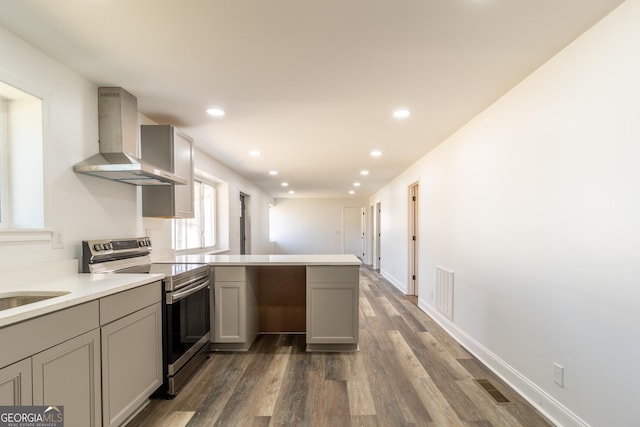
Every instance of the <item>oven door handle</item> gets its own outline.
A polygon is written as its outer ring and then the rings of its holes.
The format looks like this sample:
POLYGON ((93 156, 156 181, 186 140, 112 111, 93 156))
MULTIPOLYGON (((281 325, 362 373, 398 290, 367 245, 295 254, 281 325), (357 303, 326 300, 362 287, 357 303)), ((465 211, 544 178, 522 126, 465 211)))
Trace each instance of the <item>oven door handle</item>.
POLYGON ((166 294, 166 303, 171 304, 197 292, 204 288, 209 286, 209 280, 207 280, 202 283, 198 285, 179 292, 171 292, 166 294))

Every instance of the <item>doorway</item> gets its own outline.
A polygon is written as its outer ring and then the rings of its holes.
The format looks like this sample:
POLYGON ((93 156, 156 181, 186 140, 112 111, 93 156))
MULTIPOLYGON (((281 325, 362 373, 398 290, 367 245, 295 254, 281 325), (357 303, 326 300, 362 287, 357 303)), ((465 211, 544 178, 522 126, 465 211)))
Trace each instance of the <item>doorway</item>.
POLYGON ((380 271, 381 267, 381 203, 377 202, 375 205, 374 214, 375 214, 374 225, 374 254, 373 265, 375 270, 380 271))
POLYGON ((419 185, 418 182, 410 185, 408 193, 409 193, 408 208, 409 217, 408 224, 409 224, 408 235, 409 254, 408 258, 409 262, 408 275, 408 295, 418 297, 418 272, 419 268, 418 255, 418 230, 419 232, 418 225, 418 203, 419 185))
POLYGON ((247 213, 248 211, 247 207, 249 203, 249 196, 240 192, 240 230, 239 234, 240 252, 241 255, 250 254, 250 246, 248 238, 249 230, 250 230, 248 217, 247 213))
POLYGON ((364 245, 365 241, 364 240, 365 233, 364 232, 365 213, 364 208, 358 207, 343 207, 343 253, 348 254, 352 254, 364 261, 365 252, 364 245))

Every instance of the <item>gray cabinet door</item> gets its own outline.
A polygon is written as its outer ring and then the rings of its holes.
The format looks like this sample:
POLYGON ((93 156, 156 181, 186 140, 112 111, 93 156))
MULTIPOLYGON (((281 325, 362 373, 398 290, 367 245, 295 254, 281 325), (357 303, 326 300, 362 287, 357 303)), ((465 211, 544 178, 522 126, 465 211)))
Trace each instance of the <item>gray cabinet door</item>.
POLYGON ((101 331, 102 357, 103 426, 121 425, 145 403, 150 395, 162 384, 162 312, 161 303, 157 303, 103 326, 101 331))
POLYGON ((215 294, 215 343, 242 343, 247 341, 246 308, 246 289, 245 282, 220 282, 216 281, 214 286, 215 294))
POLYGON ((308 266, 307 271, 307 303, 306 326, 306 340, 308 350, 352 350, 356 348, 359 338, 359 266, 308 266))
POLYGON ((0 370, 0 405, 5 406, 13 406, 32 405, 32 373, 31 358, 28 358, 1 369, 0 370))
POLYGON ((193 175, 194 165, 192 140, 179 131, 175 130, 174 141, 175 173, 189 181, 186 185, 178 185, 174 186, 175 196, 175 212, 177 217, 190 218, 194 218, 194 196, 193 175))
POLYGON ((341 283, 307 283, 307 336, 306 340, 308 344, 350 344, 358 342, 358 331, 359 327, 358 310, 359 297, 357 284, 341 283))
POLYGON ((194 162, 193 140, 185 134, 170 125, 142 125, 141 130, 141 147, 142 159, 151 164, 172 172, 189 181, 184 185, 142 186, 143 217, 171 217, 194 218, 194 191, 193 184, 194 162))
POLYGON ((33 405, 64 405, 65 426, 74 427, 101 426, 100 356, 100 337, 99 330, 95 329, 37 354, 32 357, 33 373, 33 405))

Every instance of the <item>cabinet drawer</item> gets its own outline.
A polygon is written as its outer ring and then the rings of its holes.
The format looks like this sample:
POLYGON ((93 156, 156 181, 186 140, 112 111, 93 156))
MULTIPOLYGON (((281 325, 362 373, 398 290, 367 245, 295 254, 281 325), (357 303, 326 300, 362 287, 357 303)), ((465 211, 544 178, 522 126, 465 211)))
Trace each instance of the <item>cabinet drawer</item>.
POLYGON ((96 328, 99 326, 98 309, 98 301, 93 301, 28 320, 0 329, 0 342, 2 346, 0 353, 0 367, 4 366, 25 358, 96 328))
POLYGON ((307 266, 307 283, 313 282, 318 283, 351 283, 359 281, 359 266, 307 266))
POLYGON ((245 281, 245 266, 224 266, 222 267, 215 267, 215 281, 226 282, 241 281, 245 281))
POLYGON ((129 314, 160 301, 162 296, 162 282, 158 281, 129 290, 105 297, 100 299, 100 325, 104 325, 129 314))

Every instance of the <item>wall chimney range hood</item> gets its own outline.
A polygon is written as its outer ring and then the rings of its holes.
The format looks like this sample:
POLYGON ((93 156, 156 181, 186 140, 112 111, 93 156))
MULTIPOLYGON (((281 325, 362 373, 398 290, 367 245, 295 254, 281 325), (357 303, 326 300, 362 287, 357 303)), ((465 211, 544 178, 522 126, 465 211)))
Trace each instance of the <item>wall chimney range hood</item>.
POLYGON ((99 139, 99 153, 73 166, 76 172, 135 185, 186 185, 188 180, 169 171, 163 170, 140 159, 138 138, 139 132, 137 104, 137 99, 122 88, 114 87, 100 87, 98 91, 99 139))

